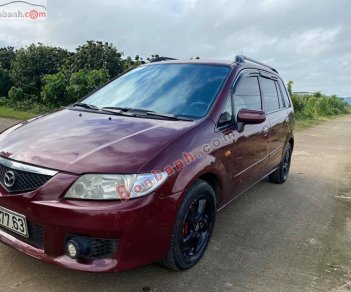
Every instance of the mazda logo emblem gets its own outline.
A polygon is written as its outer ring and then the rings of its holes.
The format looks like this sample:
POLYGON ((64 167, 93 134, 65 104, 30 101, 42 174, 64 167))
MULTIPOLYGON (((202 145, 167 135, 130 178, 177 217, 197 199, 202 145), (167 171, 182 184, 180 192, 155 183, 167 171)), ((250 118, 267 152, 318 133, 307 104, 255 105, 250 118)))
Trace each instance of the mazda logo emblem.
POLYGON ((14 172, 12 171, 7 171, 4 176, 4 183, 6 187, 10 188, 14 186, 16 178, 14 172))

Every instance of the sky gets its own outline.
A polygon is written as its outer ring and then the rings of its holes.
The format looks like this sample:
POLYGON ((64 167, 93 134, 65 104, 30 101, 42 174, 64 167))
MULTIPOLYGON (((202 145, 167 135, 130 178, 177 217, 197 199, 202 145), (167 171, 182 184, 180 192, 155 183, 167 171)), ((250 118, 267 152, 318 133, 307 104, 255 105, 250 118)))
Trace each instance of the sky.
MULTIPOLYGON (((88 40, 98 40, 110 42, 127 56, 139 55, 145 58, 156 53, 163 56, 185 59, 198 56, 203 59, 225 59, 234 60, 235 56, 241 53, 269 64, 277 69, 285 81, 294 80, 293 91, 305 91, 312 92, 321 91, 326 94, 336 94, 340 96, 351 96, 351 0, 204 0, 98 0, 47 0, 47 19, 43 20, 35 19, 6 20, 0 19, 0 47, 13 46, 17 48, 38 42, 50 45, 58 46, 73 50, 88 40)), ((11 0, 0 0, 1 4, 11 0)), ((37 3, 44 0, 34 0, 37 3)))

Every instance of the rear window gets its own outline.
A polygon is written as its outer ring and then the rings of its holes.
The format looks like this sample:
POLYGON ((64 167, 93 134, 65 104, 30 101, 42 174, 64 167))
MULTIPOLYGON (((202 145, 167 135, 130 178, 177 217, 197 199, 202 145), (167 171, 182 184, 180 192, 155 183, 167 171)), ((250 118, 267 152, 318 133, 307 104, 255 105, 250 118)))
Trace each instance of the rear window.
POLYGON ((273 80, 265 78, 261 78, 260 80, 262 93, 264 101, 265 107, 265 111, 267 112, 271 112, 280 109, 279 100, 275 83, 273 80))

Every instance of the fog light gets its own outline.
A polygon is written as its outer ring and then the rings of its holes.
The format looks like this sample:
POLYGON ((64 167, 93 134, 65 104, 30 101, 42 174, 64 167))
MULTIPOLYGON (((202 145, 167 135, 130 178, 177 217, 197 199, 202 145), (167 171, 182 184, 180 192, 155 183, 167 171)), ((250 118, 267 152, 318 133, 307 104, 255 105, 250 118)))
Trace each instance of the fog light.
POLYGON ((73 259, 83 258, 89 255, 91 249, 90 244, 87 240, 77 237, 73 237, 66 242, 65 251, 66 249, 66 254, 73 259))
POLYGON ((67 251, 68 255, 72 258, 76 258, 78 253, 77 248, 75 244, 76 243, 70 242, 67 245, 67 251))

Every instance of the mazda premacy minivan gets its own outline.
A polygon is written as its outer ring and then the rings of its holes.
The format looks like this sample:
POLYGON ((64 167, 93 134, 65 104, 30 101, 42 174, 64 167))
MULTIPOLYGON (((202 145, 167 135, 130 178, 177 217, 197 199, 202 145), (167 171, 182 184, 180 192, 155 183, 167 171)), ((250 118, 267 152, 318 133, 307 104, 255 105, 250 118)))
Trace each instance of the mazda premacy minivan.
POLYGON ((216 212, 253 185, 267 176, 272 183, 284 183, 288 177, 292 151, 294 146, 294 115, 292 103, 282 80, 274 68, 243 56, 237 56, 235 61, 182 61, 174 60, 149 63, 136 68, 115 79, 76 103, 60 111, 19 123, 0 134, 0 241, 24 253, 52 264, 77 270, 99 272, 124 270, 160 261, 167 267, 177 270, 184 270, 192 267, 201 259, 209 243, 215 223, 216 212))

